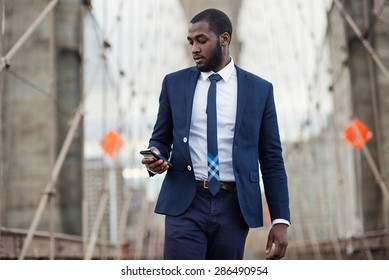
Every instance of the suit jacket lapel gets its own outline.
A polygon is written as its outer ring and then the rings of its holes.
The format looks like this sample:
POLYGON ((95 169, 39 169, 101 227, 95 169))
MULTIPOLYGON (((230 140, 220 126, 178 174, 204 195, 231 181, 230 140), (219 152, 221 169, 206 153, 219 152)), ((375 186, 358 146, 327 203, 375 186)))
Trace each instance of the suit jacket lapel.
POLYGON ((190 124, 191 120, 192 113, 193 101, 195 90, 200 72, 196 67, 194 67, 190 69, 187 82, 186 85, 186 103, 187 109, 186 107, 187 117, 187 135, 189 135, 190 124))
POLYGON ((237 97, 237 110, 235 126, 235 132, 239 131, 239 130, 241 123, 246 102, 246 99, 248 91, 248 80, 246 74, 239 67, 235 66, 237 71, 237 84, 238 88, 237 97))

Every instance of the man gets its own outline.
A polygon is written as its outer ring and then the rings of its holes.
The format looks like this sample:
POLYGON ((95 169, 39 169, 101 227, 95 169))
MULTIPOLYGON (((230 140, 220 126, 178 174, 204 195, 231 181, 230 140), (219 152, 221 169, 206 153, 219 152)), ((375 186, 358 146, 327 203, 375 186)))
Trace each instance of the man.
POLYGON ((146 165, 151 175, 167 173, 163 182, 156 206, 155 212, 165 215, 165 238, 164 259, 243 259, 244 247, 249 228, 263 226, 263 219, 259 172, 260 165, 266 197, 273 225, 269 233, 266 251, 267 259, 279 259, 285 256, 287 244, 287 230, 290 218, 287 179, 282 156, 272 85, 268 82, 235 66, 232 58, 229 54, 229 46, 232 34, 232 25, 227 15, 217 9, 208 9, 194 16, 190 23, 187 37, 196 66, 167 75, 163 82, 157 119, 150 141, 149 147, 166 158, 170 158, 171 166, 162 160, 143 157, 142 163, 146 165), (216 100, 212 99, 215 94, 216 100))

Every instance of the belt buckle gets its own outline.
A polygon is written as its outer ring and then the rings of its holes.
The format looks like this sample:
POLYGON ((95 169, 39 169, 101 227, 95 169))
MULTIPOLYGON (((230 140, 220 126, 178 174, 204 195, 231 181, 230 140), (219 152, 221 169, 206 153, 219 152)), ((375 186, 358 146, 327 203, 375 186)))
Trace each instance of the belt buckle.
POLYGON ((207 181, 205 180, 203 180, 203 188, 208 189, 208 186, 206 184, 207 181))

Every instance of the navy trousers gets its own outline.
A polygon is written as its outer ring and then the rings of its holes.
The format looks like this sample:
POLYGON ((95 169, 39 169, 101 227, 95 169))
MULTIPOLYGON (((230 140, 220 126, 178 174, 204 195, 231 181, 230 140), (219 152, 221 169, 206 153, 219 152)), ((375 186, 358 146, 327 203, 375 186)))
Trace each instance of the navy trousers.
POLYGON ((249 229, 241 213, 238 203, 237 193, 225 190, 221 190, 214 196, 206 189, 197 186, 196 195, 191 205, 186 212, 179 216, 166 216, 165 221, 165 230, 164 259, 171 260, 198 260, 211 259, 216 260, 231 259, 243 259, 245 242, 249 229))

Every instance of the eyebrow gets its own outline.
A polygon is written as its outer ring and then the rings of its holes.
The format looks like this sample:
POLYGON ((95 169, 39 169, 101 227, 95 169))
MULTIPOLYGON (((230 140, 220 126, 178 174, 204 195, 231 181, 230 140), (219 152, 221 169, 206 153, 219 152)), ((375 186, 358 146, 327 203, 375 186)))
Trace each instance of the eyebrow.
MULTIPOLYGON (((208 38, 209 36, 204 33, 201 33, 194 36, 195 40, 197 37, 197 39, 201 37, 205 37, 208 38)), ((187 36, 187 40, 192 40, 192 37, 187 36)))

